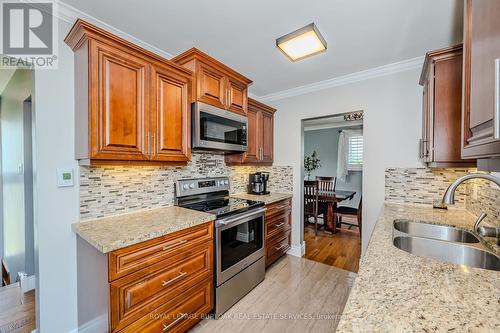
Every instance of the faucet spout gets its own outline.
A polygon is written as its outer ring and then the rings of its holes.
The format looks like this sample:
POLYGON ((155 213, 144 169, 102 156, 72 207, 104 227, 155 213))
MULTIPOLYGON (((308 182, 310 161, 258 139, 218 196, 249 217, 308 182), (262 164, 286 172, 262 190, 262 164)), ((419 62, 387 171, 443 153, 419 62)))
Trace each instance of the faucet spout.
POLYGON ((455 203, 455 192, 458 186, 467 180, 472 179, 485 179, 490 181, 500 186, 500 178, 494 176, 489 174, 477 173, 471 173, 473 174, 468 174, 458 178, 451 184, 449 186, 444 194, 442 201, 443 204, 448 205, 455 203))

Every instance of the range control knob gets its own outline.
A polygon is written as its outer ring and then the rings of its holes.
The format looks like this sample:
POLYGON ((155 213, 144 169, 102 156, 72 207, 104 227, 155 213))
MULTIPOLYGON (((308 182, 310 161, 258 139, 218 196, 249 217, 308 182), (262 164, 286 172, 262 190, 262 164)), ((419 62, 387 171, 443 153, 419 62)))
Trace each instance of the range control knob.
POLYGON ((181 187, 185 190, 189 189, 189 185, 187 184, 185 184, 181 187))
POLYGON ((192 184, 189 184, 189 188, 192 189, 196 188, 195 187, 194 183, 190 183, 192 184))
POLYGON ((225 180, 224 183, 226 185, 230 184, 229 183, 228 180, 225 180))

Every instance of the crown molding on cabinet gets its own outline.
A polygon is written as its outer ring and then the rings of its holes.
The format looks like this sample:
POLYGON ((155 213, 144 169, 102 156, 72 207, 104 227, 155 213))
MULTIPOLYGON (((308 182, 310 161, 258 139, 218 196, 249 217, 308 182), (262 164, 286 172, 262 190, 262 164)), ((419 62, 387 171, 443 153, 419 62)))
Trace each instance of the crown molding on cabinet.
POLYGON ((269 102, 305 94, 330 88, 353 83, 383 76, 389 75, 422 67, 424 60, 424 56, 409 59, 398 62, 377 67, 325 80, 273 93, 267 95, 257 96, 254 93, 249 95, 262 102, 269 102))
MULTIPOLYGON (((174 57, 171 54, 125 32, 90 15, 68 4, 61 1, 57 1, 55 6, 56 10, 55 16, 64 21, 73 25, 78 18, 82 19, 99 27, 147 50, 157 54, 167 59, 174 57)), ((36 4, 37 0, 24 0, 23 2, 36 4)))

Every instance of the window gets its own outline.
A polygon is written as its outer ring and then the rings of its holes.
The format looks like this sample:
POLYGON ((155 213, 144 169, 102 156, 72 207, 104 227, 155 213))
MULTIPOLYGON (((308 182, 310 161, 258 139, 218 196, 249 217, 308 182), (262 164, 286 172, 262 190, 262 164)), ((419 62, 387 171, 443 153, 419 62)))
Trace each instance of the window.
POLYGON ((348 170, 362 170, 363 160, 363 135, 359 134, 349 135, 348 142, 348 170))

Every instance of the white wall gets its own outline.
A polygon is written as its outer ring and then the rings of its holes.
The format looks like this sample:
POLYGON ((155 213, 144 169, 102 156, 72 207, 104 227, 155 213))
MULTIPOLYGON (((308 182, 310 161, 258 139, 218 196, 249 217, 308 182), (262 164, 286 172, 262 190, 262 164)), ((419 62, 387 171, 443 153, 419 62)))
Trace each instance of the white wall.
POLYGON ((364 138, 365 150, 363 176, 363 234, 362 238, 363 252, 367 245, 384 200, 384 171, 386 167, 415 167, 420 166, 417 156, 418 141, 421 129, 421 99, 422 90, 418 83, 420 68, 319 91, 272 102, 268 102, 279 110, 275 115, 275 155, 274 160, 277 165, 293 165, 294 189, 292 220, 292 242, 294 247, 300 246, 303 238, 300 211, 301 204, 302 160, 302 138, 301 119, 325 116, 359 110, 364 110, 364 138))
POLYGON ((78 222, 79 205, 78 188, 78 167, 74 157, 74 70, 73 53, 63 40, 71 26, 62 20, 59 25, 59 68, 55 70, 39 70, 35 72, 34 106, 35 116, 35 216, 36 248, 38 252, 38 265, 37 304, 39 332, 67 332, 77 328, 76 244, 76 238, 71 229, 71 224, 78 222), (58 167, 73 167, 76 183, 74 187, 60 188, 56 187, 56 171, 58 167))

